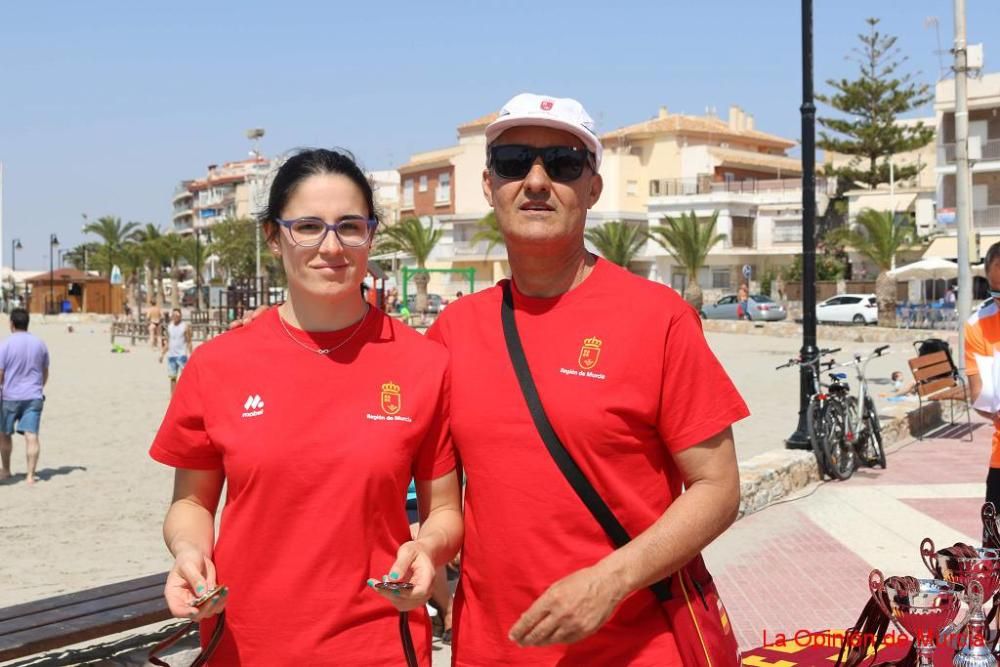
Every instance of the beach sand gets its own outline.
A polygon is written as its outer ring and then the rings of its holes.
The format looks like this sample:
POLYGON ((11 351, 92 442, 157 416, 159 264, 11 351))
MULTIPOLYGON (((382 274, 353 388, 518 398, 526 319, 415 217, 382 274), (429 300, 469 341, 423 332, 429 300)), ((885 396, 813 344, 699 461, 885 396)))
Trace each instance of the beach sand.
MULTIPOLYGON (((164 571, 171 561, 162 541, 160 527, 172 489, 172 471, 148 458, 147 451, 170 398, 165 366, 157 362, 158 354, 144 346, 125 354, 111 354, 109 323, 76 323, 69 334, 66 324, 32 322, 29 330, 44 340, 50 351, 50 376, 40 430, 41 454, 38 470, 40 481, 33 487, 26 485, 24 437, 14 434, 13 478, 0 482, 0 525, 3 541, 0 574, 0 607, 164 571)), ((1 317, 0 331, 9 331, 6 317, 1 317)))

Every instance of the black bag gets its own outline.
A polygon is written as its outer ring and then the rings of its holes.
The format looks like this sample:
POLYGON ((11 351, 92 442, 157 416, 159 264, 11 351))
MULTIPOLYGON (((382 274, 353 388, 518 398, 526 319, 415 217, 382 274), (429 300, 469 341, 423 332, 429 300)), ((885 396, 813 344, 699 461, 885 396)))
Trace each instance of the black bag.
MULTIPOLYGON (((947 358, 952 370, 951 375, 957 378, 957 368, 952 357, 951 350, 949 343, 945 340, 937 338, 930 338, 922 340, 914 341, 914 346, 916 347, 918 356, 922 356, 938 352, 945 352, 947 358)), ((928 380, 939 379, 937 378, 929 378, 928 380)), ((947 377, 947 375, 942 375, 941 377, 947 377)))

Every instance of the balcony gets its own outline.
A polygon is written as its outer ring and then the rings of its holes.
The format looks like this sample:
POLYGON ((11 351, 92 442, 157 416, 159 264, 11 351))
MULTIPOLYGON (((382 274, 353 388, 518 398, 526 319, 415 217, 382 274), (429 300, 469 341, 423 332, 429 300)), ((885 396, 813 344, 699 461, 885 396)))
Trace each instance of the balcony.
MULTIPOLYGON (((478 255, 486 255, 489 244, 486 240, 475 243, 471 243, 466 241, 458 241, 456 240, 453 245, 453 252, 456 257, 478 255)), ((503 251, 503 244, 497 244, 490 250, 490 254, 496 253, 498 260, 501 256, 503 251)))
POLYGON ((988 206, 985 208, 973 210, 973 228, 1000 228, 1000 206, 988 206))
MULTIPOLYGON (((982 160, 1000 160, 1000 139, 989 139, 981 144, 982 160)), ((954 163, 956 160, 956 143, 943 143, 944 153, 944 163, 954 163)))
MULTIPOLYGON (((649 193, 650 197, 665 196, 683 196, 722 193, 745 194, 768 194, 801 192, 802 179, 773 179, 761 180, 753 179, 725 181, 713 181, 704 176, 695 178, 649 180, 649 193)), ((817 192, 829 194, 835 193, 836 183, 834 179, 816 178, 817 192)))

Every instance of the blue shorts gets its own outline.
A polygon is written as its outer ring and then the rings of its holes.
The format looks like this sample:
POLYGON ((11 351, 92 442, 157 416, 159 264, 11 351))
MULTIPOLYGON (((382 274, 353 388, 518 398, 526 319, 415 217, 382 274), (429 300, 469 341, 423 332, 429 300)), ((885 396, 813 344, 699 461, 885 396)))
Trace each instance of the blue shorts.
POLYGON ((189 357, 185 354, 180 356, 167 356, 168 368, 168 377, 171 379, 176 379, 187 362, 189 357))
POLYGON ((3 400, 0 409, 0 417, 2 421, 3 433, 10 435, 15 431, 15 421, 17 433, 23 434, 27 432, 37 434, 40 426, 40 419, 45 398, 39 399, 17 400, 3 400))

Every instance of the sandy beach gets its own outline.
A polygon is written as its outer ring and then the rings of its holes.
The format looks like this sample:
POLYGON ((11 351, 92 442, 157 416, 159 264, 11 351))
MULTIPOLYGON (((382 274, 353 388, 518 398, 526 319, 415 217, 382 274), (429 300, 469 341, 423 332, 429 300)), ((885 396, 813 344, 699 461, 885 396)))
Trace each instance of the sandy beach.
MULTIPOLYGON (((0 526, 3 535, 0 602, 3 606, 163 571, 171 563, 158 530, 171 493, 172 471, 152 461, 146 453, 170 398, 165 366, 158 363, 158 354, 146 346, 124 354, 112 354, 108 323, 75 323, 70 334, 66 324, 31 322, 30 331, 43 339, 50 349, 51 368, 40 432, 39 482, 32 488, 25 483, 24 438, 15 434, 12 462, 13 478, 0 483, 0 526)), ((0 331, 9 336, 7 317, 1 317, 0 331)))

